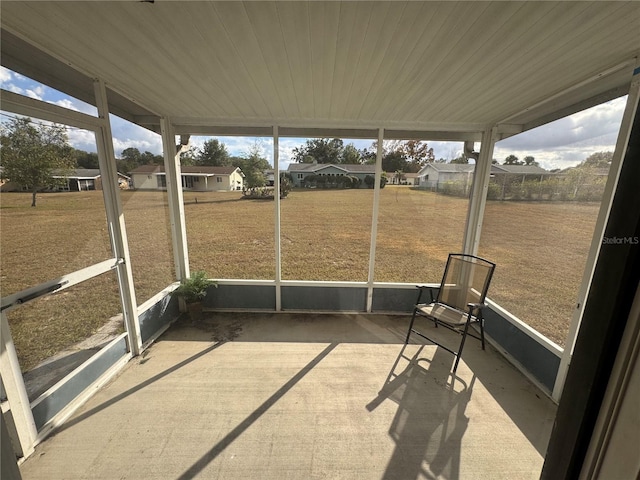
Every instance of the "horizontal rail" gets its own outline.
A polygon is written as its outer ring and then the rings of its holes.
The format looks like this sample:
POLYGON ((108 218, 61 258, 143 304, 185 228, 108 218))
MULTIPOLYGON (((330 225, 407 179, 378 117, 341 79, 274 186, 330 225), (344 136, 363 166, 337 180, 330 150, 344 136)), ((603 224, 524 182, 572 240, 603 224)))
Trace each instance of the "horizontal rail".
POLYGON ((113 258, 60 277, 10 295, 3 297, 0 301, 0 309, 3 313, 40 297, 60 291, 112 270, 122 263, 122 259, 113 258))
POLYGON ((63 123, 70 126, 95 132, 103 123, 102 119, 83 113, 39 100, 28 97, 2 89, 0 92, 0 100, 2 104, 2 110, 8 112, 49 121, 56 123, 63 123))

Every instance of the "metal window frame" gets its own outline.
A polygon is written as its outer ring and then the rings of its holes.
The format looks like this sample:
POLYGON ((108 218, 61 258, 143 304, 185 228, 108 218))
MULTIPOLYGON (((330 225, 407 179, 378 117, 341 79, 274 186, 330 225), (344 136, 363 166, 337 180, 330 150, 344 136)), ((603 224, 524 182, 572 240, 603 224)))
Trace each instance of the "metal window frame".
POLYGON ((72 286, 98 276, 110 270, 116 270, 121 304, 127 332, 128 348, 132 356, 139 355, 142 346, 139 321, 125 225, 119 194, 119 187, 109 115, 105 81, 94 79, 94 90, 98 112, 96 117, 4 90, 0 91, 3 111, 92 131, 95 136, 102 181, 103 195, 111 245, 114 258, 109 259, 5 297, 0 300, 2 306, 1 319, 2 339, 0 343, 0 371, 5 392, 14 420, 24 458, 28 457, 41 436, 37 431, 5 311, 12 309, 25 302, 72 286))

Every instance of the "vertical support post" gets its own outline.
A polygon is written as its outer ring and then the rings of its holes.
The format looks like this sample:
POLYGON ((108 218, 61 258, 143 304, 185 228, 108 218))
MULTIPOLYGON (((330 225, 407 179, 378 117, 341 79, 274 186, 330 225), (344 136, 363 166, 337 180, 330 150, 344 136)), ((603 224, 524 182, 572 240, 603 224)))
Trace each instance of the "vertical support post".
POLYGON ((22 456, 26 458, 33 452, 35 441, 37 437, 37 431, 16 352, 6 315, 3 311, 0 315, 0 339, 0 373, 18 436, 22 456))
POLYGON ((187 279, 190 275, 188 251, 181 176, 180 154, 182 149, 177 147, 175 141, 175 133, 169 118, 161 117, 160 122, 163 146, 169 213, 169 217, 171 228, 174 263, 177 280, 187 279))
POLYGON ((372 216, 369 263, 366 313, 372 312, 373 291, 373 287, 375 267, 375 259, 377 235, 377 228, 379 211, 380 193, 380 186, 382 174, 382 161, 383 151, 384 129, 380 128, 378 132, 378 138, 376 158, 374 193, 372 216))
POLYGON ((139 355, 142 345, 137 307, 128 243, 117 178, 117 172, 109 115, 106 87, 102 80, 98 79, 93 82, 98 114, 102 124, 96 134, 96 140, 100 170, 103 183, 103 191, 107 220, 109 227, 113 252, 116 257, 123 260, 116 268, 125 325, 127 329, 129 348, 133 356, 139 355))
POLYGON ((584 306, 589 292, 598 256, 600 252, 603 237, 611 209, 631 131, 638 107, 640 95, 640 61, 637 61, 632 75, 632 79, 611 165, 603 194, 603 198, 595 225, 594 232, 578 294, 576 306, 572 318, 563 353, 552 393, 552 398, 557 401, 560 399, 573 352, 584 310, 584 306))
POLYGON ((497 138, 497 129, 494 127, 483 132, 479 157, 475 168, 471 194, 471 199, 467 216, 463 246, 463 253, 473 255, 477 254, 480 238, 490 176, 494 148, 497 138))
POLYGON ((281 311, 282 307, 281 294, 281 236, 280 187, 279 154, 279 139, 278 126, 273 126, 273 146, 274 180, 275 228, 275 287, 276 311, 281 311))

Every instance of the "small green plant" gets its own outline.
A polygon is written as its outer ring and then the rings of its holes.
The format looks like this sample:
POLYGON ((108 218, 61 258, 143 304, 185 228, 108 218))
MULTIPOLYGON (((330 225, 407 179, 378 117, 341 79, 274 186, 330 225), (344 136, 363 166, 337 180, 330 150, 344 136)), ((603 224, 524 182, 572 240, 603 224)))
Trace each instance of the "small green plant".
POLYGON ((187 304, 201 302, 206 295, 208 287, 213 286, 217 287, 217 282, 213 280, 209 280, 207 277, 206 272, 202 271, 197 271, 192 273, 188 279, 183 279, 180 284, 172 293, 172 295, 183 298, 187 304))

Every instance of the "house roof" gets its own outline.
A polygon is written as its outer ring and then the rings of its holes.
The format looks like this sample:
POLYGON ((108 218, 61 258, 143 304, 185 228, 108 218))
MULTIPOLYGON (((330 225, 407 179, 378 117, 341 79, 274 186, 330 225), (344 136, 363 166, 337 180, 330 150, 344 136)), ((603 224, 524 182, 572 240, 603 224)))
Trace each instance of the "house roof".
POLYGON ((75 169, 68 171, 65 173, 59 170, 54 170, 52 176, 58 178, 88 179, 94 179, 100 177, 101 174, 99 169, 75 169))
MULTIPOLYGON (((511 174, 532 175, 536 174, 547 175, 553 175, 553 173, 538 166, 516 165, 491 165, 491 174, 511 174)), ((475 164, 461 164, 439 163, 429 163, 420 170, 419 174, 423 174, 425 170, 430 168, 442 173, 464 173, 473 172, 475 168, 475 164)))
POLYGON ((551 175, 552 173, 538 166, 528 165, 492 165, 491 169, 491 173, 501 173, 524 174, 540 174, 551 175))
POLYGON ((276 124, 280 136, 362 138, 377 138, 378 128, 385 128, 385 138, 410 138, 480 140, 481 133, 496 125, 499 139, 526 130, 627 93, 640 46, 640 9, 636 2, 506 2, 502 1, 356 2, 186 2, 180 1, 126 2, 7 1, 2 3, 0 55, 1 65, 95 105, 93 79, 100 78, 108 88, 109 111, 159 133, 161 116, 171 119, 176 134, 221 135, 227 133, 270 136, 276 124))
POLYGON ((421 169, 419 173, 423 173, 424 170, 431 168, 441 173, 462 173, 473 172, 475 168, 475 164, 462 164, 440 163, 428 163, 421 169))
MULTIPOLYGON (((101 173, 99 169, 74 169, 65 173, 60 170, 53 170, 52 177, 57 178, 82 179, 95 179, 100 177, 101 173)), ((117 172, 118 176, 128 179, 131 178, 119 172, 117 172)))
POLYGON ((345 171, 345 173, 366 173, 375 174, 375 165, 363 164, 333 164, 311 163, 291 163, 288 167, 288 172, 304 172, 315 173, 331 167, 345 171))
MULTIPOLYGON (((181 170, 182 175, 188 174, 195 175, 202 175, 206 176, 211 175, 229 175, 240 168, 232 166, 183 166, 181 170)), ((129 172, 132 174, 148 174, 152 173, 165 175, 165 170, 164 166, 158 165, 142 165, 129 172)))

